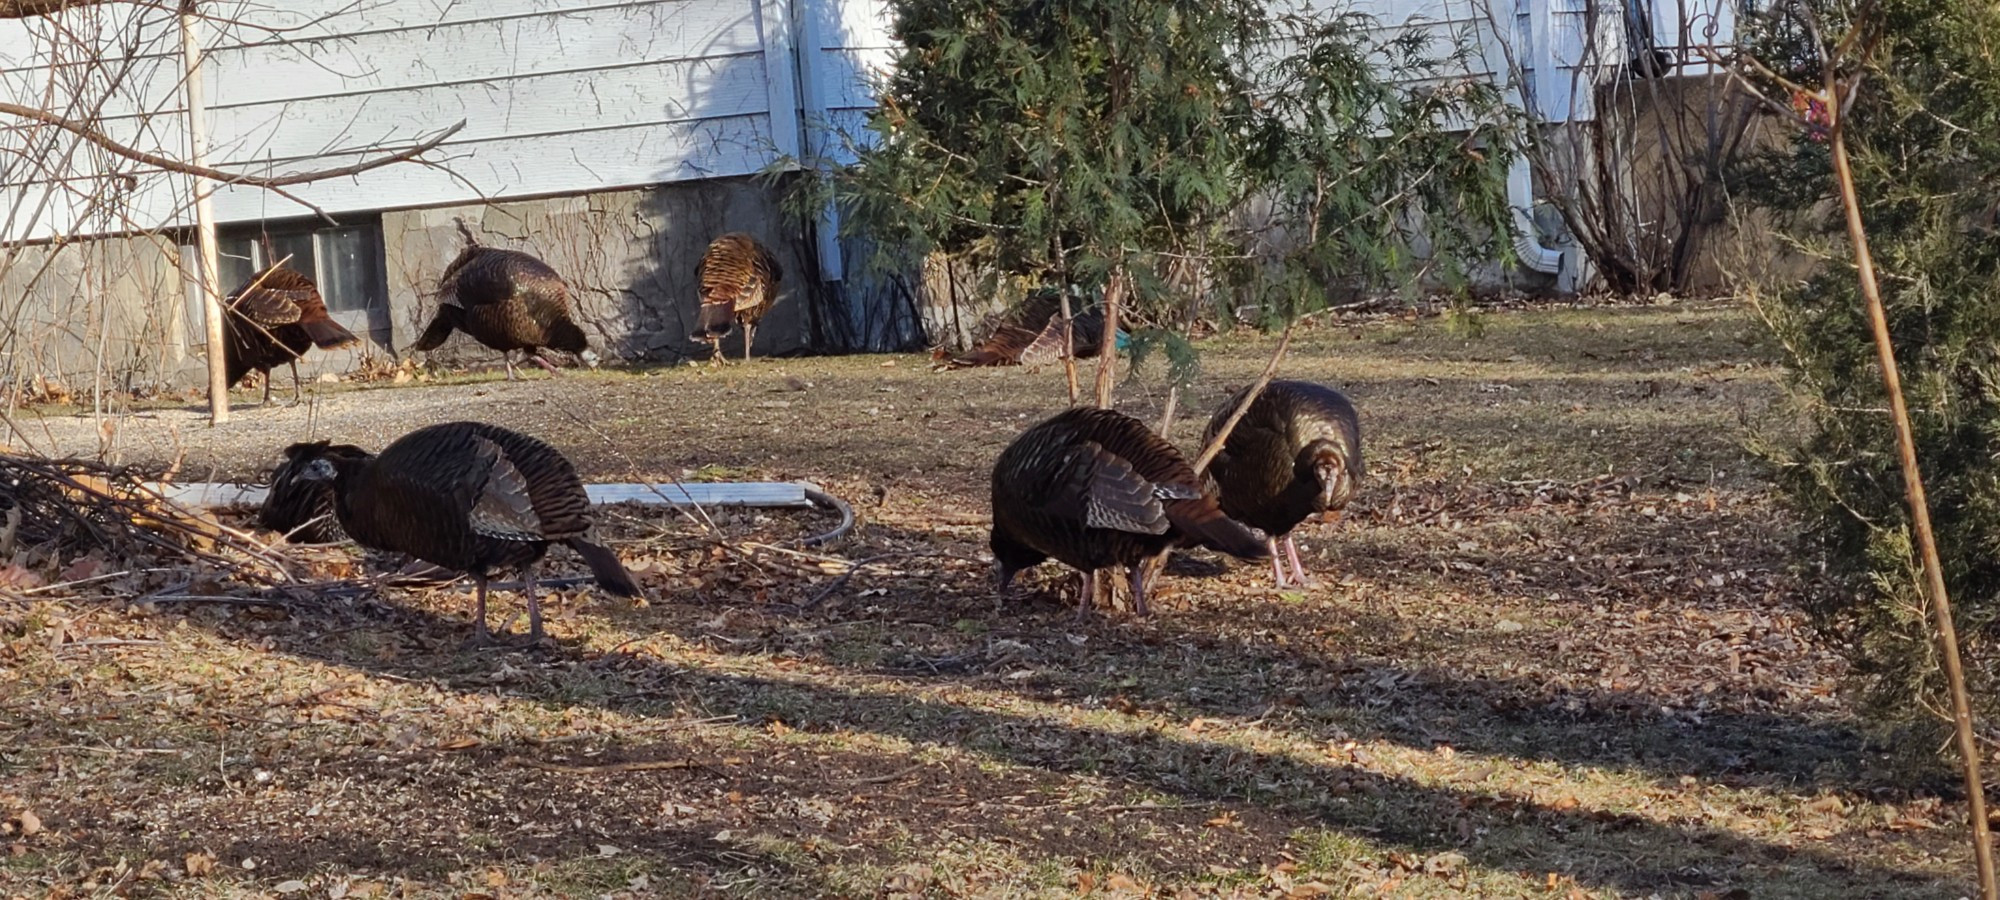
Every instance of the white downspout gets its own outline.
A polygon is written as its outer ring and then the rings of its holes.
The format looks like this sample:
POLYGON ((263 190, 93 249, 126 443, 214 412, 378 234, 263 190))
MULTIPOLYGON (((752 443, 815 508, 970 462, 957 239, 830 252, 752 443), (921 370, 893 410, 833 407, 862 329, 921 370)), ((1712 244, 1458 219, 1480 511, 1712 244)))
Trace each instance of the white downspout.
MULTIPOLYGON (((1513 244, 1518 260, 1531 270, 1556 276, 1556 289, 1562 293, 1574 293, 1584 279, 1584 259, 1573 250, 1569 253, 1542 243, 1534 224, 1535 195, 1531 166, 1525 158, 1517 157, 1508 171, 1507 188, 1515 233, 1513 244), (1565 266, 1565 256, 1572 257, 1565 266)), ((1519 30, 1519 15, 1515 18, 1517 47, 1525 43, 1529 71, 1519 73, 1523 82, 1532 79, 1534 90, 1524 83, 1517 86, 1518 98, 1531 123, 1530 128, 1541 127, 1552 120, 1542 111, 1554 106, 1560 89, 1560 64, 1556 52, 1556 34, 1550 0, 1517 0, 1516 12, 1525 11, 1528 21, 1525 33, 1519 30)), ((1561 121, 1567 125, 1571 110, 1562 110, 1561 121)))
POLYGON ((1512 213, 1515 232, 1513 246, 1518 259, 1528 268, 1538 272, 1555 275, 1560 273, 1562 266, 1562 252, 1540 244, 1531 214, 1534 204, 1532 173, 1529 162, 1523 157, 1516 157, 1508 172, 1507 183, 1508 202, 1512 213))

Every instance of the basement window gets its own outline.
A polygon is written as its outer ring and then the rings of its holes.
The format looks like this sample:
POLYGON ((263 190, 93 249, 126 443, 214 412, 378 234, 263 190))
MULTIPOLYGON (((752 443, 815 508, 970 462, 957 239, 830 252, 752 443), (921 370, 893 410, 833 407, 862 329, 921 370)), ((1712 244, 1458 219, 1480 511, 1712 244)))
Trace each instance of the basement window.
MULTIPOLYGON (((269 264, 285 259, 287 266, 312 277, 333 318, 356 334, 385 345, 389 338, 387 287, 379 219, 330 227, 319 219, 218 226, 220 289, 227 295, 269 264)), ((205 342, 205 317, 198 286, 190 285, 187 305, 190 343, 199 346, 205 342)), ((181 251, 198 260, 198 249, 189 241, 181 251)))

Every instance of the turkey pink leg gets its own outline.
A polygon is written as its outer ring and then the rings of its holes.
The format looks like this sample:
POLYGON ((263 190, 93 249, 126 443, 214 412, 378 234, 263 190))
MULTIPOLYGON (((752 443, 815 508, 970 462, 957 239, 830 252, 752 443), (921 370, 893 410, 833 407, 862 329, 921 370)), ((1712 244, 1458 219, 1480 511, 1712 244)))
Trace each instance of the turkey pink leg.
POLYGON ((467 642, 469 646, 481 646, 491 643, 492 639, 487 627, 486 616, 487 587, 488 583, 485 575, 475 576, 476 593, 475 610, 476 629, 474 638, 467 642))
POLYGON ((1149 615, 1145 589, 1148 564, 1146 560, 1132 567, 1130 574, 1130 588, 1132 593, 1134 614, 1140 617, 1149 615))
POLYGON ((1294 538, 1288 534, 1283 541, 1287 556, 1296 575, 1296 585, 1303 587, 1309 587, 1315 584, 1314 580, 1306 573, 1302 565, 1294 538))
POLYGON ((271 373, 267 370, 264 374, 264 386, 263 397, 260 406, 266 406, 270 403, 272 390, 271 379, 271 373))
POLYGON ((1076 618, 1080 620, 1085 619, 1096 601, 1097 581, 1095 572, 1087 571, 1081 573, 1081 580, 1076 618))
POLYGON ((513 362, 512 355, 512 351, 503 351, 503 363, 505 368, 507 381, 513 381, 517 380, 517 376, 513 362))
POLYGON ((541 609, 535 591, 534 564, 530 563, 522 568, 523 587, 522 591, 528 611, 530 630, 529 640, 531 644, 539 644, 544 638, 541 609))
POLYGON ((302 402, 302 389, 301 382, 296 363, 296 358, 290 362, 291 373, 294 381, 294 398, 291 405, 295 406, 302 402))
POLYGON ((554 376, 560 377, 562 374, 559 370, 539 354, 531 354, 527 358, 548 371, 554 376))
POLYGON ((1273 568, 1274 584, 1279 587, 1286 587, 1287 579, 1279 549, 1277 538, 1267 538, 1267 544, 1270 554, 1273 568))

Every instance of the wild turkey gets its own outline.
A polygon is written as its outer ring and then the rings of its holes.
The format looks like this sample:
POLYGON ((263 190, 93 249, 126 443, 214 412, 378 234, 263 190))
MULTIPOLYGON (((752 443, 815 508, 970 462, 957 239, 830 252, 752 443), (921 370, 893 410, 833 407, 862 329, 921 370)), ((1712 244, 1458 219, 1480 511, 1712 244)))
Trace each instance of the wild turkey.
MULTIPOLYGON (((1064 327, 1058 299, 1053 291, 1043 291, 1029 298, 1009 319, 998 324, 989 336, 958 356, 942 356, 934 368, 941 369, 1019 365, 1038 367, 1060 362, 1063 347, 1064 327)), ((1073 352, 1076 359, 1094 359, 1102 347, 1103 313, 1099 307, 1073 313, 1073 352)), ((1129 344, 1128 334, 1120 329, 1116 339, 1117 347, 1123 351, 1129 344)))
POLYGON ((1052 557, 1084 573, 1079 616, 1095 602, 1097 571, 1112 566, 1128 566, 1135 614, 1146 615, 1145 579, 1149 561, 1172 546, 1202 545, 1246 559, 1262 559, 1268 552, 1262 537, 1224 516, 1214 499, 1204 494, 1193 470, 1176 448, 1135 418, 1110 410, 1076 407, 1026 430, 997 458, 992 477, 993 521, 990 542, 996 561, 999 588, 1005 592, 1017 572, 1052 557))
MULTIPOLYGON (((1288 582, 1276 549, 1280 538, 1299 584, 1309 583, 1290 532, 1308 517, 1342 509, 1353 496, 1363 473, 1360 429, 1356 412, 1348 398, 1332 388, 1303 381, 1275 380, 1269 383, 1230 435, 1225 447, 1214 459, 1209 471, 1219 489, 1221 507, 1228 515, 1271 534, 1274 578, 1281 587, 1288 582)), ((1215 411, 1203 443, 1217 433, 1244 396, 1239 390, 1215 411)))
POLYGON ((290 444, 284 451, 285 459, 272 472, 266 497, 259 511, 259 523, 262 527, 283 534, 291 544, 325 544, 346 541, 346 535, 340 528, 334 508, 332 484, 324 481, 302 478, 305 468, 316 457, 349 457, 365 459, 373 456, 365 449, 351 445, 334 445, 327 441, 290 444))
POLYGON ((699 315, 694 337, 708 341, 712 348, 711 360, 720 359, 720 339, 728 331, 732 320, 743 328, 744 360, 750 359, 752 338, 757 324, 775 303, 777 287, 782 279, 782 270, 773 254, 750 235, 740 232, 731 232, 716 238, 708 247, 698 265, 696 274, 699 287, 699 315))
POLYGON ((281 264, 259 271, 228 296, 228 313, 224 318, 226 372, 229 386, 234 386, 252 369, 264 373, 263 404, 269 404, 272 386, 269 373, 279 364, 290 364, 295 386, 294 404, 303 396, 296 362, 309 348, 335 349, 356 343, 357 337, 332 319, 312 279, 281 264))
POLYGON ((638 596, 639 588, 611 550, 591 540, 591 503, 573 466, 555 448, 535 438, 482 422, 456 422, 422 428, 398 439, 372 459, 320 453, 307 464, 302 477, 333 482, 337 517, 346 534, 365 546, 399 553, 470 574, 477 585, 477 642, 489 641, 485 611, 488 577, 497 570, 520 568, 529 616, 531 642, 543 637, 540 609, 534 591, 534 568, 552 543, 563 543, 580 554, 603 589, 620 596, 638 596))
POLYGON ((430 352, 443 344, 455 328, 484 345, 502 352, 507 380, 517 380, 512 352, 521 350, 526 358, 557 376, 561 373, 540 354, 545 349, 576 354, 585 365, 595 368, 600 357, 588 347, 586 335, 571 317, 566 285, 560 276, 544 262, 525 252, 480 246, 462 220, 457 225, 467 245, 440 276, 438 312, 411 349, 430 352))

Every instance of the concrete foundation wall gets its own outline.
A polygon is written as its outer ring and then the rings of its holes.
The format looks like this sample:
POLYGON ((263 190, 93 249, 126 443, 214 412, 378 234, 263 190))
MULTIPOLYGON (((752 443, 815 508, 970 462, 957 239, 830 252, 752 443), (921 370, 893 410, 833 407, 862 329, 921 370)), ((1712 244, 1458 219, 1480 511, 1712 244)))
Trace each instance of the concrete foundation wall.
MULTIPOLYGON (((342 351, 309 351, 299 366, 302 378, 398 364, 435 311, 437 278, 463 245, 452 218, 462 215, 483 244, 532 252, 558 270, 571 285, 574 313, 604 361, 670 362, 707 358, 708 346, 688 339, 697 303, 695 269, 708 242, 726 231, 748 231, 773 250, 785 270, 776 305, 756 331, 754 351, 759 356, 802 352, 812 344, 807 303, 825 301, 802 232, 783 215, 774 192, 746 177, 494 204, 383 212, 381 216, 389 327, 386 344, 369 339, 342 351)), ((140 393, 204 385, 206 358, 197 294, 184 284, 170 237, 144 236, 25 246, 0 257, 0 388, 83 396, 96 387, 140 393)), ((500 355, 460 335, 431 356, 449 365, 498 364, 500 355)), ((741 355, 741 334, 733 331, 722 340, 725 353, 741 355)), ((274 372, 280 390, 288 388, 289 371, 274 372)))
MULTIPOLYGON (((709 241, 728 231, 747 231, 772 250, 784 271, 776 305, 758 326, 753 350, 759 356, 803 352, 810 344, 806 305, 815 294, 807 246, 797 226, 789 224, 771 191, 749 179, 723 179, 569 197, 383 213, 382 223, 393 345, 407 349, 435 313, 437 277, 464 245, 452 219, 462 215, 483 244, 530 252, 550 264, 569 282, 576 317, 600 355, 607 360, 667 362, 707 358, 709 345, 689 340, 698 305, 696 267, 709 241)), ((460 335, 434 354, 441 363, 464 364, 499 360, 499 355, 460 335)), ((733 331, 722 343, 726 355, 741 356, 741 334, 733 331)))

